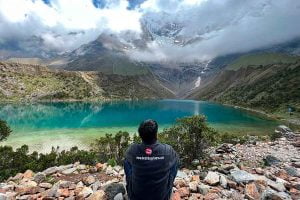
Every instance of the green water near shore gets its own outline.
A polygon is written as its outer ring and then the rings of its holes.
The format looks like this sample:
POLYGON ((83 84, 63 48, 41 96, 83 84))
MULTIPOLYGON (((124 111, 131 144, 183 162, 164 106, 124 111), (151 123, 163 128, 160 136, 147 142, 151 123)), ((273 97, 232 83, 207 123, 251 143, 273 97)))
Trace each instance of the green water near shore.
POLYGON ((199 114, 203 114, 207 116, 209 124, 217 130, 242 134, 249 134, 264 135, 274 130, 277 125, 275 121, 270 120, 245 111, 222 105, 213 103, 200 101, 174 100, 161 100, 157 101, 128 101, 106 102, 69 102, 45 103, 23 104, 0 104, 0 118, 6 120, 13 129, 12 135, 3 143, 17 147, 23 144, 28 144, 31 150, 35 150, 43 152, 50 151, 52 146, 60 146, 62 150, 73 146, 77 146, 81 148, 88 148, 93 141, 106 133, 115 133, 120 130, 132 133, 136 133, 139 123, 143 120, 151 118, 157 120, 161 130, 174 124, 177 118, 199 114))

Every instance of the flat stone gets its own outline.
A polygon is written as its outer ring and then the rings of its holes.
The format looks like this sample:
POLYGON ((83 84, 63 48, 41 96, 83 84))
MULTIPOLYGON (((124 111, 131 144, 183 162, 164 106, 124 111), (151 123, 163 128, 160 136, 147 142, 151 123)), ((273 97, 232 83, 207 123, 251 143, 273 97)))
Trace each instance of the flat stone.
POLYGON ((217 185, 219 183, 220 179, 220 177, 218 173, 214 172, 210 172, 212 171, 208 172, 207 176, 205 177, 204 182, 208 183, 210 185, 217 185))
POLYGON ((252 181, 255 181, 257 178, 253 175, 245 171, 241 170, 231 170, 230 173, 231 176, 234 181, 238 183, 248 183, 252 181))
POLYGON ((63 171, 62 170, 62 174, 67 175, 69 175, 75 172, 76 170, 76 168, 71 168, 67 169, 63 171))
POLYGON ((54 167, 49 168, 43 171, 44 174, 46 175, 50 175, 56 173, 58 171, 58 167, 54 166, 54 167))
POLYGON ((40 183, 38 186, 42 188, 50 189, 52 186, 52 184, 50 183, 40 183))
POLYGON ((178 177, 184 179, 188 178, 188 176, 185 172, 178 170, 177 173, 176 177, 178 177))

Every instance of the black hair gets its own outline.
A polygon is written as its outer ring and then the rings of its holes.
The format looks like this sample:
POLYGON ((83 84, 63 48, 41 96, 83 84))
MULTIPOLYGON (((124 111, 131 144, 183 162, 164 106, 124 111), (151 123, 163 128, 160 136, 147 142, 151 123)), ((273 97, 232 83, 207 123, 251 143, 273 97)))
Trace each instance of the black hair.
POLYGON ((138 130, 139 134, 139 135, 144 143, 147 144, 151 144, 155 143, 157 139, 158 125, 156 121, 155 120, 149 119, 150 120, 146 120, 141 123, 138 130))

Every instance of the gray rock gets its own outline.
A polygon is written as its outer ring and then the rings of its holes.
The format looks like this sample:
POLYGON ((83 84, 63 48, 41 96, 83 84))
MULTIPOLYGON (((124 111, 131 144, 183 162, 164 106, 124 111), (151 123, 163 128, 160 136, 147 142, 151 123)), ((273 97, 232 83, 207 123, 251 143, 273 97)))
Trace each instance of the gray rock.
POLYGON ((60 166, 57 168, 59 172, 61 172, 68 169, 73 168, 73 164, 68 164, 70 165, 64 165, 60 166))
POLYGON ((108 185, 103 188, 104 190, 108 200, 113 200, 116 195, 120 193, 125 194, 125 189, 123 184, 116 183, 112 183, 108 185))
POLYGON ((277 158, 271 155, 267 155, 264 159, 265 165, 267 166, 271 166, 280 164, 281 161, 277 158))
POLYGON ((94 192, 98 190, 99 189, 101 185, 100 181, 97 181, 91 185, 91 187, 94 192))
POLYGON ((209 192, 210 188, 210 186, 204 184, 200 184, 199 186, 198 184, 198 189, 201 194, 205 195, 209 192))
POLYGON ((185 172, 181 171, 178 170, 177 173, 176 177, 182 178, 183 179, 188 178, 188 176, 185 172))
POLYGON ((62 170, 62 174, 67 175, 74 173, 76 170, 76 168, 70 168, 68 169, 67 169, 63 171, 62 170))
POLYGON ((46 177, 45 173, 39 172, 36 174, 35 175, 33 179, 35 182, 40 183, 44 181, 45 179, 46 181, 46 177))
POLYGON ((7 200, 7 196, 4 194, 0 193, 0 200, 7 200))
POLYGON ((277 182, 277 183, 271 180, 267 180, 267 184, 273 189, 279 192, 284 192, 286 189, 283 183, 281 183, 277 182))
POLYGON ((60 188, 67 188, 71 187, 72 184, 73 186, 73 182, 69 181, 61 181, 59 182, 58 183, 60 188))
POLYGON ((57 192, 59 188, 59 183, 58 185, 57 183, 53 185, 51 189, 48 190, 46 196, 49 197, 55 197, 57 194, 57 192))
POLYGON ((50 168, 49 168, 43 171, 43 172, 46 176, 49 175, 56 173, 58 170, 59 169, 55 166, 50 168))
POLYGON ((272 199, 281 200, 292 200, 290 196, 286 193, 282 192, 275 192, 275 191, 271 189, 268 189, 266 190, 262 193, 261 200, 274 200, 272 199))
POLYGON ((123 200, 124 198, 123 199, 123 194, 122 193, 118 193, 114 198, 113 200, 123 200))
POLYGON ((245 171, 241 170, 231 170, 230 173, 231 178, 236 182, 239 183, 247 183, 253 181, 257 180, 255 179, 257 178, 253 175, 245 171))
POLYGON ((296 177, 300 177, 300 174, 298 170, 296 169, 298 168, 292 167, 285 167, 285 171, 291 176, 296 177))
POLYGON ((220 177, 220 184, 223 188, 227 188, 227 183, 228 185, 226 177, 222 175, 220 177))

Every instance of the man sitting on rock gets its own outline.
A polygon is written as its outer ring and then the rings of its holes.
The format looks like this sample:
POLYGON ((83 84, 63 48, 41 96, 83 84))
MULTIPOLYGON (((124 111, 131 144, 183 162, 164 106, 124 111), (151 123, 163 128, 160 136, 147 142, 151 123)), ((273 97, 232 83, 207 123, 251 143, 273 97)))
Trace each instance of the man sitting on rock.
POLYGON ((128 196, 130 200, 169 200, 171 196, 173 183, 176 176, 178 165, 178 156, 172 147, 166 144, 158 143, 157 138, 158 126, 156 121, 152 120, 146 120, 140 124, 138 131, 142 140, 142 144, 132 144, 127 151, 124 164, 127 185, 126 186, 128 196))

